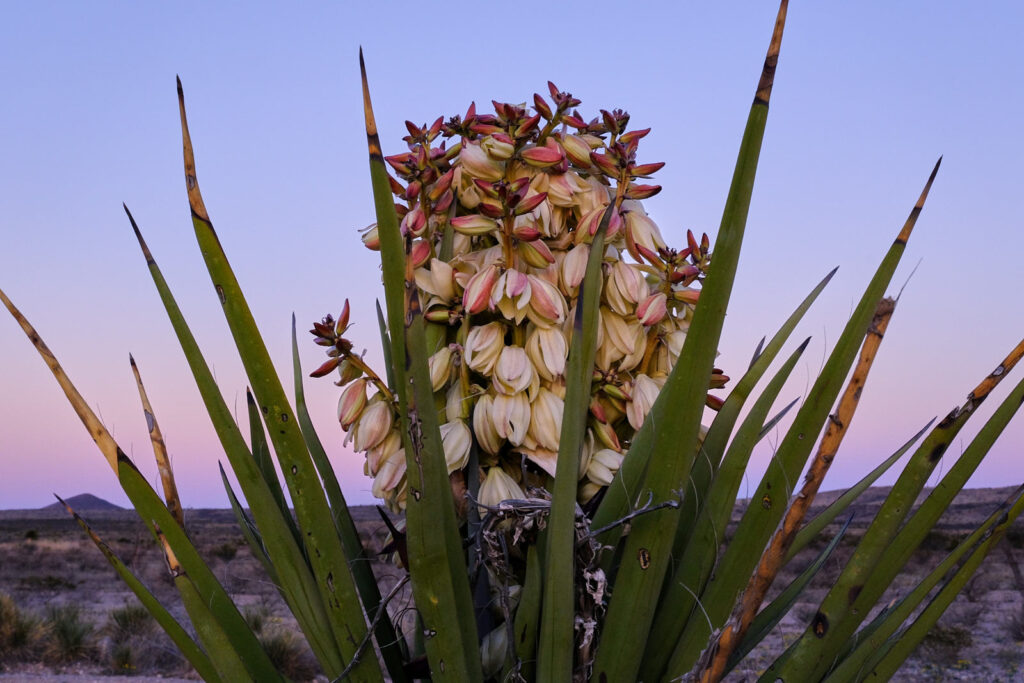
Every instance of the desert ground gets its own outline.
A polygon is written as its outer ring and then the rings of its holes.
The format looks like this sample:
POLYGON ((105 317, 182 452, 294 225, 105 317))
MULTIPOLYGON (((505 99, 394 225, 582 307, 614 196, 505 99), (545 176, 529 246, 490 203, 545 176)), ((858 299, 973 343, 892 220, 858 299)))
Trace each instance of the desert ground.
MULTIPOLYGON (((61 509, 0 511, 0 681, 62 681, 186 679, 196 678, 78 525, 61 509)), ((956 680, 1024 681, 1024 580, 1020 571, 1024 555, 1024 524, 1018 521, 895 680, 903 681, 956 680)), ((198 547, 255 628, 280 668, 293 680, 324 680, 276 592, 249 551, 229 510, 187 510, 186 523, 198 547)), ((181 619, 174 588, 159 550, 132 511, 116 509, 85 495, 77 499, 80 512, 111 547, 181 619)), ((857 503, 851 528, 807 593, 730 681, 752 680, 807 625, 827 587, 835 578, 888 490, 872 489, 857 503)), ((1009 494, 1011 489, 977 489, 964 491, 917 552, 885 601, 906 591, 1009 494)), ((352 509, 365 544, 376 552, 382 547, 386 532, 374 507, 352 509)), ((798 555, 777 582, 777 591, 814 559, 813 547, 798 555)), ((386 588, 399 579, 401 571, 381 560, 374 565, 386 588)), ((814 508, 819 510, 838 493, 822 493, 814 508)), ((391 606, 397 610, 407 607, 398 600, 391 606)), ((834 535, 837 524, 825 532, 834 535)))

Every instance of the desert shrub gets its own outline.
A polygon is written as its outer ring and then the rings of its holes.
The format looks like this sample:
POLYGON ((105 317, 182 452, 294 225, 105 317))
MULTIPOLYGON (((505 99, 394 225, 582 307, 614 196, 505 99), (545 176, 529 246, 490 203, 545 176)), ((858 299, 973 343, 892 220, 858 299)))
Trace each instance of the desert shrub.
POLYGON ((27 540, 38 540, 38 532, 34 529, 30 529, 25 532, 24 537, 27 540))
POLYGON ((0 593, 0 662, 33 659, 42 649, 45 638, 45 630, 41 619, 34 615, 21 610, 9 595, 0 593))
POLYGON ((57 606, 51 606, 46 613, 45 622, 49 637, 49 654, 52 659, 60 661, 71 661, 90 657, 94 649, 92 638, 95 630, 93 624, 84 618, 80 607, 76 603, 57 606))
POLYGON ((1024 526, 1020 525, 1015 525, 1010 527, 1005 535, 1006 543, 1008 543, 1010 547, 1017 549, 1024 548, 1024 526))
POLYGON ((243 615, 246 622, 254 633, 260 634, 266 625, 270 617, 270 613, 268 608, 264 606, 253 606, 243 609, 243 615))
POLYGON ((133 635, 146 634, 152 630, 154 623, 152 616, 141 604, 127 604, 110 612, 108 628, 114 636, 122 636, 126 638, 133 635))
POLYGON ((918 655, 936 663, 954 666, 963 660, 962 651, 973 644, 973 638, 971 631, 961 626, 948 626, 940 623, 934 626, 924 638, 917 650, 918 655))
POLYGON ((216 557, 226 562, 230 561, 236 556, 238 548, 237 544, 230 542, 226 542, 216 546, 211 549, 211 554, 216 557))
POLYGON ((273 631, 260 633, 259 638, 261 644, 275 667, 282 675, 291 680, 302 681, 310 680, 316 677, 320 670, 305 642, 290 631, 275 628, 273 631))

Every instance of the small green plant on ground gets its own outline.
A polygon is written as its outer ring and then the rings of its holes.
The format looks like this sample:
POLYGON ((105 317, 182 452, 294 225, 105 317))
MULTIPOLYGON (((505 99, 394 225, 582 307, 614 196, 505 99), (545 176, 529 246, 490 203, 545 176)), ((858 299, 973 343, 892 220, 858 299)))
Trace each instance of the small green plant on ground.
POLYGON ((93 638, 95 629, 93 624, 86 619, 80 606, 76 604, 65 604, 48 607, 45 616, 45 625, 48 631, 52 655, 56 661, 67 662, 90 657, 94 653, 95 644, 93 638))
MULTIPOLYGON (((898 301, 885 296, 939 170, 937 162, 804 398, 775 406, 809 339, 782 353, 793 330, 836 271, 826 275, 755 351, 751 364, 734 382, 714 363, 739 259, 789 6, 782 1, 751 106, 717 236, 687 234, 685 245, 669 246, 642 203, 662 188, 647 181, 664 165, 641 158, 646 133, 622 109, 603 109, 589 121, 579 113, 580 100, 552 84, 529 105, 505 103, 421 125, 407 121, 406 151, 385 157, 378 135, 365 67, 360 57, 368 155, 377 223, 363 232, 363 244, 380 252, 384 299, 377 319, 385 367, 372 369, 349 334, 349 305, 313 324, 312 334, 328 358, 312 375, 338 377, 340 426, 365 461, 373 492, 397 515, 386 550, 406 573, 397 583, 379 584, 323 446, 308 415, 293 325, 293 402, 284 389, 202 199, 181 83, 178 88, 187 194, 196 238, 250 382, 247 430, 236 422, 133 215, 127 216, 240 489, 221 468, 225 491, 249 548, 278 588, 322 673, 332 680, 541 681, 722 680, 800 600, 845 537, 845 524, 798 573, 782 571, 907 452, 900 476, 855 544, 799 635, 763 673, 763 681, 838 681, 890 677, 924 638, 1024 508, 1021 486, 964 539, 932 538, 950 551, 923 579, 879 612, 876 607, 1024 401, 1024 382, 1018 382, 920 505, 913 506, 951 442, 1024 355, 1022 340, 942 419, 925 426, 832 504, 812 518, 808 511, 843 441, 898 301), (735 523, 732 514, 752 450, 786 416, 788 424, 766 472, 735 523), (409 586, 414 628, 406 629, 394 602, 409 586)), ((70 512, 201 676, 215 682, 304 676, 302 642, 246 618, 188 536, 165 442, 133 358, 132 366, 160 474, 162 497, 115 442, 26 317, 0 291, 0 298, 45 360, 160 548, 194 636, 69 506, 70 512)))
POLYGON ((46 630, 41 619, 20 609, 11 596, 0 592, 0 666, 6 662, 32 660, 39 656, 45 648, 46 630))

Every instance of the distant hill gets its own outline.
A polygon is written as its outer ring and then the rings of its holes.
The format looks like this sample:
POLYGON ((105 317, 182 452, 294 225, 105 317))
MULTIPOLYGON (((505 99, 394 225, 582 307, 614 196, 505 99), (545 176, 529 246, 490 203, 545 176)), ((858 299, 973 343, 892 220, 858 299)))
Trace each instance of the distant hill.
MULTIPOLYGON (((69 506, 77 512, 117 511, 125 509, 91 494, 81 494, 65 499, 69 506)), ((42 508, 40 510, 66 512, 64 508, 58 501, 42 508)))

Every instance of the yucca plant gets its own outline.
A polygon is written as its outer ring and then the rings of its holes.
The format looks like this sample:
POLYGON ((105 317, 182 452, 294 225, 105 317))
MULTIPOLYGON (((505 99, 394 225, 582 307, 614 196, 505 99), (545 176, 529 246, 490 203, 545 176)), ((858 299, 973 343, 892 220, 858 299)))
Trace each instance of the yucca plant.
MULTIPOLYGON (((179 82, 186 184, 195 233, 250 382, 248 440, 234 420, 134 218, 129 219, 242 493, 238 498, 222 468, 227 495, 250 547, 273 581, 330 680, 719 680, 735 667, 786 613, 837 545, 842 530, 776 599, 764 604, 778 573, 905 453, 914 449, 902 473, 804 633, 763 673, 766 680, 841 681, 890 676, 920 641, 1024 506, 1023 486, 911 591, 878 612, 879 600, 1024 400, 1024 382, 1019 382, 920 506, 912 508, 948 443, 1024 353, 1024 340, 939 425, 925 427, 813 520, 806 515, 848 428, 897 300, 884 296, 939 168, 937 164, 805 398, 773 412, 777 397, 808 342, 801 343, 768 375, 794 328, 832 276, 826 275, 758 352, 723 400, 707 394, 729 381, 713 364, 737 266, 788 6, 783 0, 746 126, 716 242, 690 234, 683 249, 670 248, 640 202, 661 189, 642 182, 662 165, 637 158, 645 130, 630 128, 628 113, 607 109, 589 122, 576 111, 580 101, 550 84, 550 99, 535 94, 532 107, 495 102, 495 111, 408 126, 407 152, 384 158, 362 68, 367 140, 377 222, 363 233, 363 243, 380 252, 386 305, 377 309, 386 368, 376 373, 348 340, 349 309, 314 324, 312 332, 329 357, 313 376, 340 375, 339 421, 373 477, 373 490, 401 520, 390 524, 392 557, 409 577, 383 596, 339 485, 307 413, 293 323, 294 405, 279 380, 202 201, 179 82), (785 435, 726 546, 721 544, 752 449, 793 408, 785 435), (408 589, 416 609, 413 625, 397 618, 391 600, 408 589)), ((55 375, 163 552, 194 632, 187 630, 76 515, 100 549, 205 680, 275 680, 281 677, 259 639, 189 539, 157 420, 133 363, 163 485, 163 501, 116 444, 24 316, 0 294, 55 375)))

